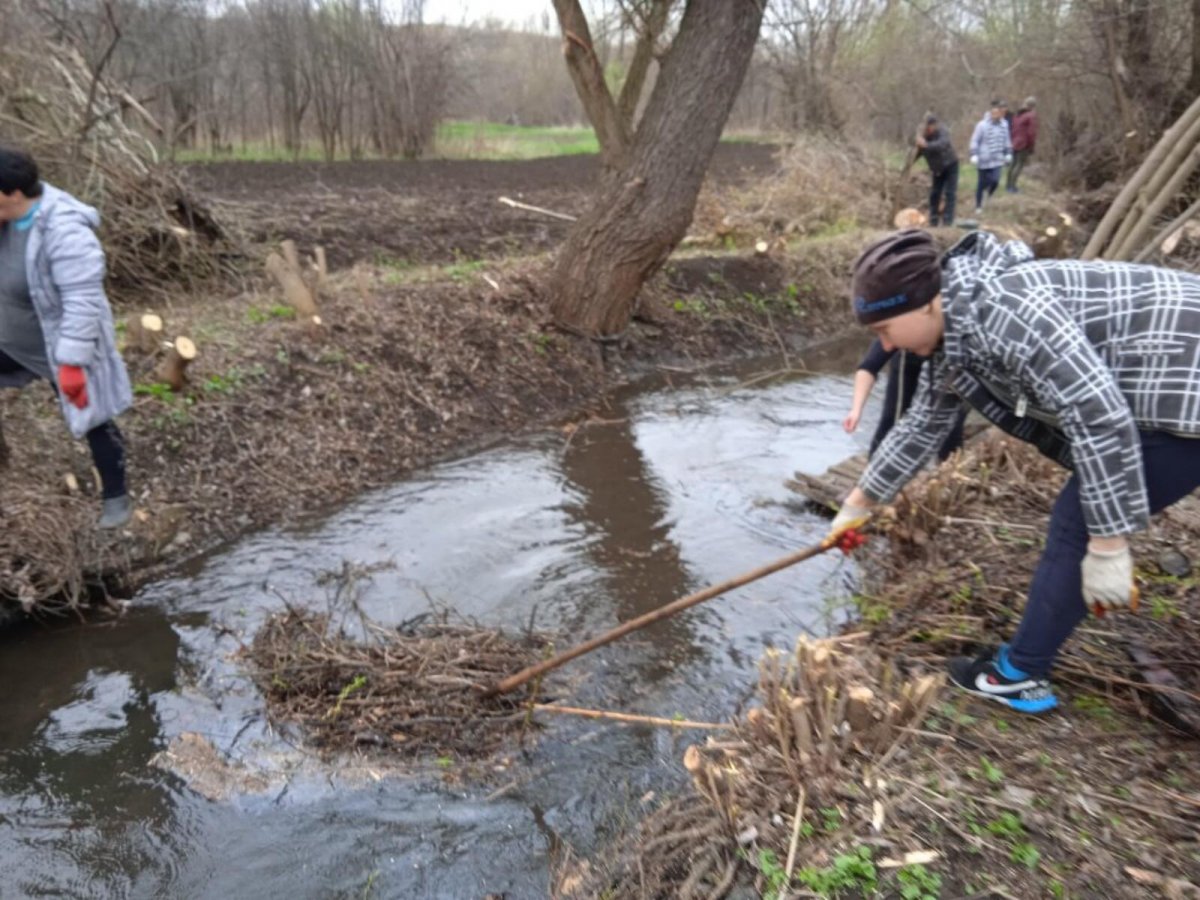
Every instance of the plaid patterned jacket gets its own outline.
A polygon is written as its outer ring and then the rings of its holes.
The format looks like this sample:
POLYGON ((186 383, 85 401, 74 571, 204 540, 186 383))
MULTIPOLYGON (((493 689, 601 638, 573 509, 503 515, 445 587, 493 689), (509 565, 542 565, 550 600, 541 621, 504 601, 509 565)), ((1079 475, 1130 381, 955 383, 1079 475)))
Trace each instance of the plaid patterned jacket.
POLYGON ((874 454, 858 484, 871 499, 887 503, 934 456, 964 401, 1009 433, 1031 443, 1078 475, 1083 511, 1090 535, 1124 535, 1147 527, 1149 514, 1138 429, 1164 431, 1187 437, 1200 437, 1200 277, 1163 268, 1108 262, 1034 261, 1029 247, 1017 241, 1002 244, 989 233, 975 232, 964 237, 942 257, 945 340, 927 367, 913 405, 874 454))

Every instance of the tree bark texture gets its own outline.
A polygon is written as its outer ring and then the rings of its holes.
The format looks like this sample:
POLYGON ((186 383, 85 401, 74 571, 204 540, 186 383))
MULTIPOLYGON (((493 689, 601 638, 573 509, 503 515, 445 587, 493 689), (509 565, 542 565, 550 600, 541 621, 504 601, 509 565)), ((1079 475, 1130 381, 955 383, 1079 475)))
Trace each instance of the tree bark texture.
POLYGON ((628 166, 604 175, 595 202, 573 227, 558 258, 552 280, 554 318, 562 327, 590 337, 607 337, 621 334, 629 323, 640 286, 661 267, 688 229, 707 168, 750 62, 766 4, 757 0, 688 0, 678 32, 667 54, 630 149, 628 166))

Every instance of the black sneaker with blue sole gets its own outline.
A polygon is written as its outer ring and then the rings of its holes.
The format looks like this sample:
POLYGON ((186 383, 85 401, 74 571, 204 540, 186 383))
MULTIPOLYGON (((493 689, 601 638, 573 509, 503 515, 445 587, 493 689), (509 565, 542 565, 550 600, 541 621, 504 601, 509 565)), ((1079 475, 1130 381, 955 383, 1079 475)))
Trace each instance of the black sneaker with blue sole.
POLYGON ((1013 666, 1008 657, 1007 647, 1003 644, 998 650, 976 657, 955 657, 949 661, 948 666, 951 683, 972 694, 994 700, 1024 713, 1041 713, 1054 709, 1059 703, 1048 680, 1031 676, 1013 666))

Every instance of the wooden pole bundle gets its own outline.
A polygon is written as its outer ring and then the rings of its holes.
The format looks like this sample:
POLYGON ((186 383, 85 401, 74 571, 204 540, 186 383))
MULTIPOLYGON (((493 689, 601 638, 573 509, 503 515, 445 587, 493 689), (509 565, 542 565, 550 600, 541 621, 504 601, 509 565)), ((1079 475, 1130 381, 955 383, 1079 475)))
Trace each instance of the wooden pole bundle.
MULTIPOLYGON (((1138 255, 1146 236, 1159 216, 1200 164, 1200 98, 1197 98, 1161 138, 1115 199, 1091 237, 1082 255, 1083 259, 1130 259, 1138 255)), ((1157 244, 1171 232, 1165 231, 1151 243, 1157 244)))

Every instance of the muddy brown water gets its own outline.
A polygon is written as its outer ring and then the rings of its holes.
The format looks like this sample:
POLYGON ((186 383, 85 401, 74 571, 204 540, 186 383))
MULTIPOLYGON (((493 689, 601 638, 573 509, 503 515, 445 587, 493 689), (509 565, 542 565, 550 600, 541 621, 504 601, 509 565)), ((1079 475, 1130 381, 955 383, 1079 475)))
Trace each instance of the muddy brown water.
MULTIPOLYGON (((427 760, 402 772, 377 761, 324 763, 265 720, 262 700, 236 658, 238 648, 283 601, 325 608, 331 587, 318 578, 347 564, 385 565, 359 584, 362 610, 381 622, 400 623, 437 605, 490 626, 521 628, 531 621, 573 643, 713 581, 724 580, 820 538, 826 523, 804 509, 782 483, 795 469, 816 472, 866 446, 871 423, 850 437, 839 428, 851 391, 849 372, 862 344, 834 344, 805 357, 811 373, 746 382, 778 365, 772 361, 697 377, 667 375, 615 396, 605 420, 573 435, 544 431, 430 468, 302 528, 273 530, 249 537, 137 595, 129 614, 115 621, 27 627, 0 640, 0 897, 463 897, 545 898, 554 857, 567 844, 586 856, 643 813, 648 796, 661 798, 682 787, 680 756, 695 733, 549 717, 533 742, 474 766, 455 759, 427 760), (200 735, 224 762, 220 782, 151 765, 151 759, 183 734, 200 735)), ((575 704, 719 721, 740 710, 750 693, 758 657, 766 646, 789 646, 800 631, 822 633, 849 614, 836 600, 854 589, 853 566, 829 554, 710 602, 572 663, 557 683, 575 704)))

